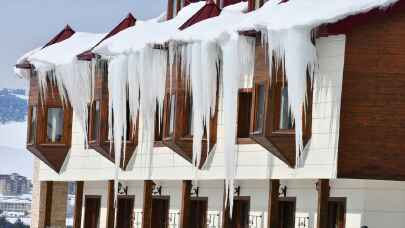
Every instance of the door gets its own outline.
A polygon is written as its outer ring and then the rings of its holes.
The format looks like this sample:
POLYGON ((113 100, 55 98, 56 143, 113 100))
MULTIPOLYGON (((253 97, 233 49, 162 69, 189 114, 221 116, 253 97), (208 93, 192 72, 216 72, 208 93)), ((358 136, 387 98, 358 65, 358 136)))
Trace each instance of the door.
POLYGON ((248 197, 238 197, 234 199, 233 210, 233 214, 231 219, 229 216, 229 207, 226 211, 224 215, 224 227, 227 228, 249 228, 249 222, 250 202, 250 198, 248 197))
POLYGON ((328 204, 328 228, 344 228, 345 226, 346 203, 346 198, 330 198, 328 204))
POLYGON ((296 205, 295 203, 295 199, 281 199, 279 202, 279 204, 280 228, 294 228, 295 226, 295 209, 296 205))
POLYGON ((85 212, 84 223, 84 227, 89 228, 98 228, 99 226, 99 218, 101 201, 101 197, 99 196, 85 196, 85 212))
POLYGON ((190 215, 190 223, 188 227, 201 228, 206 228, 207 226, 207 217, 208 203, 208 199, 206 198, 192 198, 191 201, 190 210, 191 208, 190 215))
POLYGON ((152 200, 152 227, 155 228, 168 228, 169 205, 169 198, 167 197, 154 197, 152 200))
POLYGON ((134 197, 132 196, 128 196, 124 197, 120 196, 118 197, 117 206, 116 227, 117 228, 132 228, 133 221, 134 215, 133 217, 134 203, 134 197))

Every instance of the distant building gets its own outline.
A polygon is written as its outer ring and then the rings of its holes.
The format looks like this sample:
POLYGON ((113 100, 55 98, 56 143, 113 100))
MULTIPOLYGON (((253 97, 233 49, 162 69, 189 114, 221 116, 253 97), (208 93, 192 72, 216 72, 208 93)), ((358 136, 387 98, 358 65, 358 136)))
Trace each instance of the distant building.
POLYGON ((0 212, 9 217, 12 215, 17 215, 15 216, 19 217, 30 214, 31 212, 31 199, 29 198, 12 197, 8 196, 10 197, 0 197, 0 212))
POLYGON ((19 195, 29 193, 31 190, 31 181, 25 177, 20 175, 16 173, 13 173, 9 175, 0 175, 0 194, 5 195, 19 195))

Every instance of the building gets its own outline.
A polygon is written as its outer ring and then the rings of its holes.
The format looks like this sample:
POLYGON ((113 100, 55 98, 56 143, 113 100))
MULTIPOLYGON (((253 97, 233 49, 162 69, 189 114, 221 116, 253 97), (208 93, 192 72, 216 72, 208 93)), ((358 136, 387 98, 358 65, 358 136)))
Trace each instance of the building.
POLYGON ((402 38, 405 24, 405 0, 315 1, 237 1, 203 2, 168 0, 167 21, 155 20, 137 24, 136 20, 127 18, 107 35, 76 33, 70 28, 64 30, 43 48, 22 58, 16 66, 30 79, 30 88, 27 149, 37 156, 33 205, 33 227, 65 226, 68 182, 76 181, 74 227, 142 228, 177 227, 326 228, 405 227, 404 141, 405 134, 403 108, 405 46, 402 38))
POLYGON ((9 175, 0 175, 0 194, 5 195, 20 195, 29 193, 31 190, 31 181, 25 177, 20 175, 16 173, 13 173, 9 175))
POLYGON ((23 198, 13 196, 9 196, 7 197, 4 196, 0 197, 0 210, 4 215, 9 216, 13 214, 19 215, 19 217, 23 217, 30 214, 31 210, 31 200, 30 198, 22 197, 23 198))

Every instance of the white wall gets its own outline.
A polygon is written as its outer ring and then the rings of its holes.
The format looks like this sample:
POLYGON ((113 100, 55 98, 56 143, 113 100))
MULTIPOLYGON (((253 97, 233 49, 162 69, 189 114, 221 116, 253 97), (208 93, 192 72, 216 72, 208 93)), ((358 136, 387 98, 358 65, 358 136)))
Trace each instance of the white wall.
MULTIPOLYGON (((259 145, 255 144, 249 145, 239 145, 238 150, 238 158, 237 179, 261 179, 276 178, 280 179, 311 178, 332 178, 336 176, 337 151, 339 131, 340 105, 340 98, 343 70, 345 39, 344 35, 334 37, 317 39, 317 45, 321 75, 329 83, 318 83, 314 86, 312 138, 307 148, 307 157, 304 168, 292 169, 259 145)), ((196 172, 188 162, 168 148, 155 148, 152 165, 150 168, 144 151, 138 151, 133 158, 133 165, 125 172, 121 172, 120 178, 126 180, 160 179, 170 180, 193 179, 197 178, 204 180, 224 179, 224 156, 222 143, 223 139, 223 119, 225 115, 222 111, 222 103, 220 98, 219 107, 218 136, 217 148, 212 162, 208 170, 196 172)), ((101 180, 114 179, 114 167, 112 163, 94 151, 84 149, 83 135, 78 122, 74 116, 72 143, 72 148, 60 175, 48 168, 45 164, 41 164, 39 176, 41 180, 101 180)))
MULTIPOLYGON (((395 228, 401 228, 405 227, 405 183, 388 181, 341 180, 332 180, 330 184, 331 188, 330 197, 346 197, 346 228, 359 228, 363 225, 367 225, 370 228, 380 228, 384 227, 395 228)), ((317 201, 316 180, 281 180, 281 186, 287 186, 287 197, 296 197, 296 217, 309 217, 309 228, 316 228, 317 206, 317 201)), ((237 180, 236 185, 241 187, 241 191, 240 196, 250 196, 250 215, 262 216, 262 223, 253 228, 267 228, 267 215, 269 182, 265 180, 237 180)), ((200 181, 194 184, 200 187, 200 197, 208 197, 208 213, 222 215, 223 199, 223 181, 200 181)), ((170 195, 170 212, 175 213, 180 211, 181 203, 181 181, 156 181, 157 184, 162 186, 162 195, 170 195)), ((106 204, 107 182, 97 181, 85 182, 84 194, 97 195, 102 195, 102 208, 100 216, 101 228, 105 224, 106 212, 106 204)), ((143 203, 143 182, 139 181, 128 181, 123 184, 129 186, 129 195, 135 195, 135 211, 142 211, 143 203)), ((221 224, 219 219, 217 224, 221 224)))

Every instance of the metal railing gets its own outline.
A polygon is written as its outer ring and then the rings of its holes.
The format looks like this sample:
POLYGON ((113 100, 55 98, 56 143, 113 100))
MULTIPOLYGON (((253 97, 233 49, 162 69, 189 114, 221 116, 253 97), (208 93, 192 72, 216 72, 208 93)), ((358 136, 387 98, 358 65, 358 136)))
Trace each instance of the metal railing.
POLYGON ((309 226, 309 217, 296 217, 296 219, 295 223, 297 228, 308 228, 309 226))
POLYGON ((254 214, 250 214, 249 217, 249 228, 262 228, 263 226, 263 215, 254 214))
POLYGON ((207 227, 210 228, 219 228, 220 226, 220 213, 218 212, 208 212, 207 215, 207 227))
POLYGON ((178 212, 170 212, 169 215, 169 228, 178 228, 179 226, 180 213, 178 212))
POLYGON ((142 228, 142 222, 143 212, 135 212, 134 222, 134 226, 132 227, 137 228, 142 228))

